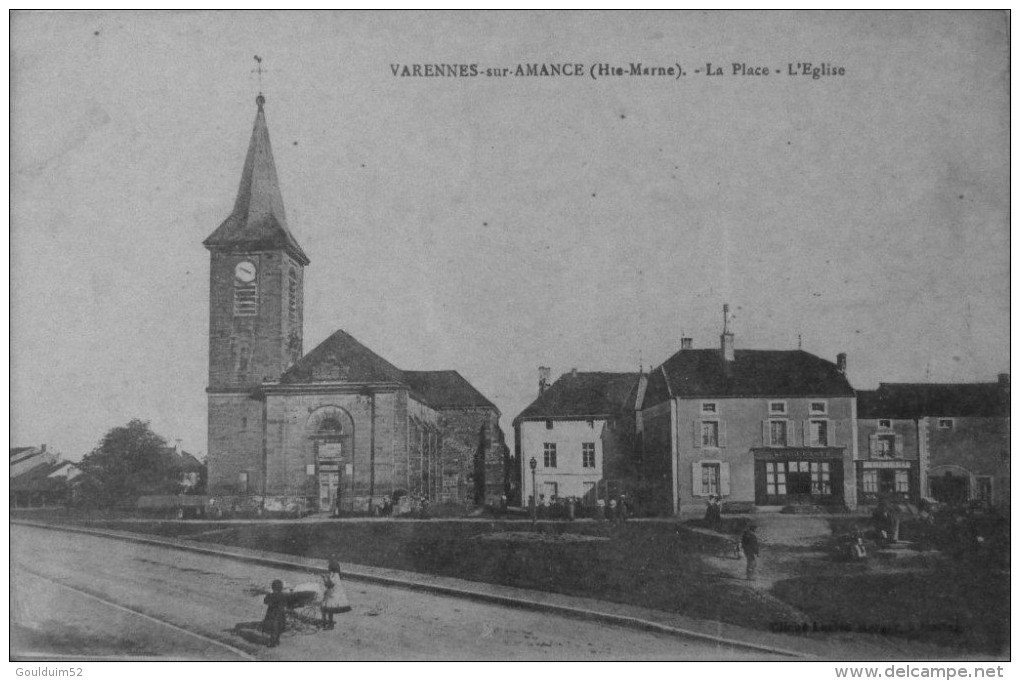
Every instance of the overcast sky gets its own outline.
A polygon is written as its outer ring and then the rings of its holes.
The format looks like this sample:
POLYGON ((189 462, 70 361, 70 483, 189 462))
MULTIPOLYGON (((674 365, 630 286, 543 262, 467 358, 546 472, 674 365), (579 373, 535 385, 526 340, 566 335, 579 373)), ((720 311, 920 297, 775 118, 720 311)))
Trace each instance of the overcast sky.
POLYGON ((305 351, 341 327, 402 369, 457 369, 501 409, 503 429, 536 395, 537 368, 628 371, 659 364, 677 350, 683 332, 699 347, 717 346, 724 302, 730 303, 738 348, 804 349, 831 360, 845 350, 854 387, 868 390, 882 381, 989 381, 1009 369, 1009 177, 1008 20, 1003 13, 859 13, 424 14, 214 13, 18 14, 12 23, 11 446, 48 443, 74 460, 92 448, 107 429, 138 417, 198 455, 205 453, 209 256, 201 243, 231 211, 255 112, 254 54, 264 57, 266 113, 290 228, 312 261, 306 270, 305 351), (394 78, 390 65, 438 62, 514 68, 519 63, 682 65, 683 77, 394 78), (844 76, 788 76, 788 63, 825 63, 846 69, 844 76), (731 76, 733 61, 782 71, 766 76, 731 76), (707 62, 724 67, 725 76, 705 76, 707 62))

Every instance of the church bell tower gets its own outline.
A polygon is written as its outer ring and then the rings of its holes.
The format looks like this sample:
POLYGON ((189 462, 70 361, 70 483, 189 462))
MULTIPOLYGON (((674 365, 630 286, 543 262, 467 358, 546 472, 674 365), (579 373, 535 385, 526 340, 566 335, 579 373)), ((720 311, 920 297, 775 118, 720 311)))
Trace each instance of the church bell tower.
POLYGON ((203 243, 211 255, 209 353, 209 393, 250 391, 266 380, 274 380, 301 357, 303 348, 303 269, 310 261, 288 229, 264 112, 265 99, 260 93, 256 100, 257 111, 233 212, 203 243))
POLYGON ((208 401, 208 487, 211 494, 265 494, 267 489, 266 416, 266 403, 258 388, 266 380, 275 380, 303 355, 303 271, 309 260, 288 229, 264 112, 265 99, 260 93, 256 100, 257 111, 234 208, 224 222, 203 242, 211 256, 208 401))

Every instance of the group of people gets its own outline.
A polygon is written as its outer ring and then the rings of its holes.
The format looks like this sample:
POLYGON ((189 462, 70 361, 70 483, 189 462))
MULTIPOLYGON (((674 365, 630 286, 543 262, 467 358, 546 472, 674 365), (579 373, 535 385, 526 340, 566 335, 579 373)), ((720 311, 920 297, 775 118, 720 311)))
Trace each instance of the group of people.
MULTIPOLYGON (((624 493, 608 499, 598 499, 593 507, 584 506, 582 499, 573 496, 567 497, 553 496, 549 498, 544 495, 540 495, 535 509, 538 519, 559 519, 574 520, 578 517, 590 516, 600 521, 607 521, 615 524, 626 522, 633 514, 633 504, 624 493)), ((534 497, 528 496, 529 508, 534 502, 534 497)))
MULTIPOLYGON (((322 628, 332 630, 335 626, 334 615, 351 611, 350 603, 341 582, 341 567, 335 558, 329 561, 326 573, 320 576, 324 586, 320 607, 322 628)), ((262 624, 263 632, 269 637, 268 646, 273 647, 278 646, 282 633, 286 630, 287 612, 290 606, 290 596, 284 591, 283 582, 278 579, 272 581, 270 593, 265 596, 264 603, 267 607, 262 624)))

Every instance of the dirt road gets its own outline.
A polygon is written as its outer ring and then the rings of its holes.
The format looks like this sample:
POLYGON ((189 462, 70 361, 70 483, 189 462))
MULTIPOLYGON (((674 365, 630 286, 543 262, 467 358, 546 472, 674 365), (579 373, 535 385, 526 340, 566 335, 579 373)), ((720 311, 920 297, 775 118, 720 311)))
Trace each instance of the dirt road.
POLYGON ((293 586, 315 580, 309 573, 283 571, 217 557, 85 535, 11 525, 12 654, 25 653, 202 659, 368 660, 442 659, 449 660, 762 659, 761 654, 748 655, 699 641, 413 591, 356 582, 345 583, 354 610, 339 616, 335 630, 322 630, 310 620, 295 619, 278 648, 267 648, 257 627, 264 610, 262 595, 274 578, 293 586))

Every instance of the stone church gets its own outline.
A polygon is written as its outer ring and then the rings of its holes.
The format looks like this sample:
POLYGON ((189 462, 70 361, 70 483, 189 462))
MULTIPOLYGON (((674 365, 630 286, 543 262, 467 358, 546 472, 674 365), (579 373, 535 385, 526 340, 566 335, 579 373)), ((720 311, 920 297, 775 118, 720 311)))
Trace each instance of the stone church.
POLYGON ((259 94, 254 125, 233 210, 223 223, 203 242, 211 254, 208 404, 208 472, 210 494, 304 497, 315 510, 372 511, 386 496, 462 504, 495 503, 507 490, 508 451, 499 424, 500 410, 456 371, 407 371, 398 368, 340 329, 307 354, 303 353, 304 290, 305 270, 310 260, 288 228, 264 113, 265 98, 259 94))

